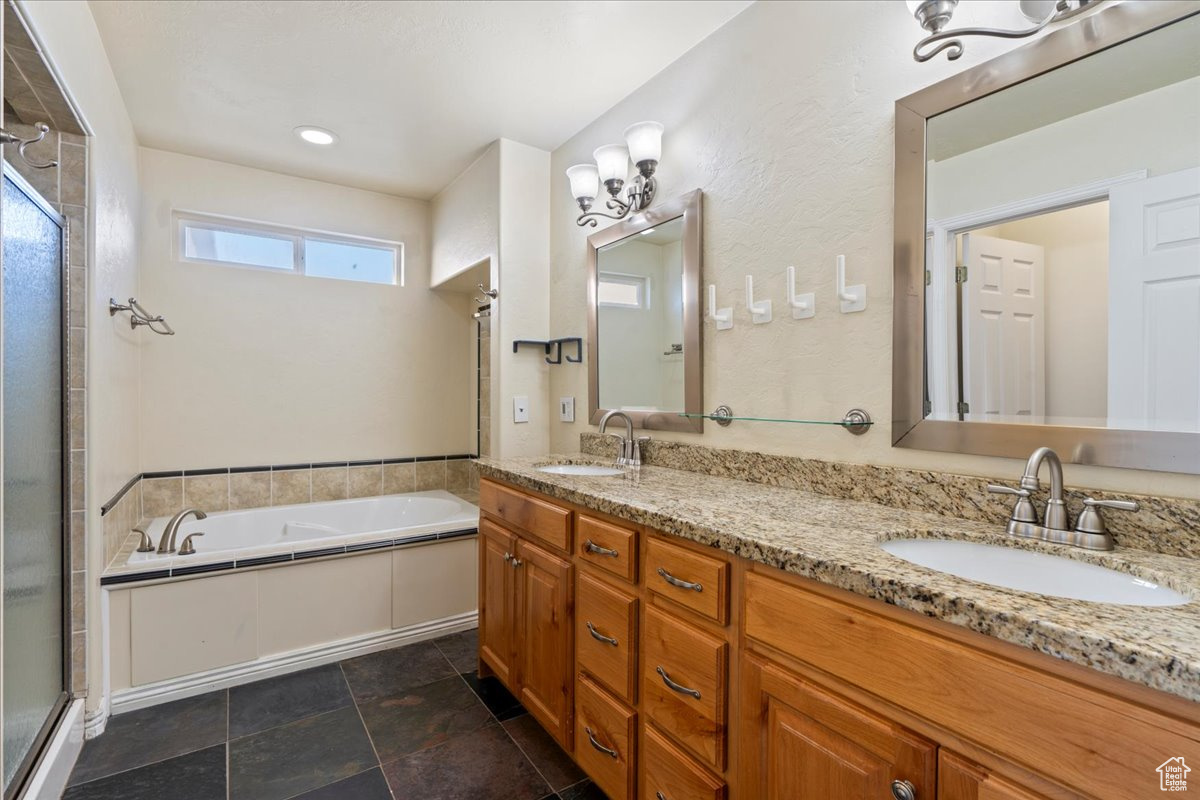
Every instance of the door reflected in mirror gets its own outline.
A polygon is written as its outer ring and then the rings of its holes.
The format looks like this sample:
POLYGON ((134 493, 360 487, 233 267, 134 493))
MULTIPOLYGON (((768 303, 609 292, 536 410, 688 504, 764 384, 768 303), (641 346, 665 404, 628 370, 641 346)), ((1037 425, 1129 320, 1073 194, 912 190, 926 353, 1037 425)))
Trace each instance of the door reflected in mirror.
POLYGON ((1188 19, 930 118, 927 124, 926 417, 936 420, 1015 423, 1181 432, 1200 432, 1200 47, 1200 16, 1188 19))
POLYGON ((599 402, 602 408, 649 412, 682 412, 685 407, 684 385, 683 284, 683 217, 677 217, 597 249, 596 294, 599 402))

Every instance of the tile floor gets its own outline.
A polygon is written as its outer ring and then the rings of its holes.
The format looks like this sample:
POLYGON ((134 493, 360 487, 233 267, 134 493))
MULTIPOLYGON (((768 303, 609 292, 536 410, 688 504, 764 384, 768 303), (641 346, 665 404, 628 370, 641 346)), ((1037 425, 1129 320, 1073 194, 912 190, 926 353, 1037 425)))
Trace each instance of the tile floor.
POLYGON ((497 681, 476 678, 476 632, 474 630, 115 716, 103 735, 86 743, 63 800, 605 800, 603 795, 497 681))

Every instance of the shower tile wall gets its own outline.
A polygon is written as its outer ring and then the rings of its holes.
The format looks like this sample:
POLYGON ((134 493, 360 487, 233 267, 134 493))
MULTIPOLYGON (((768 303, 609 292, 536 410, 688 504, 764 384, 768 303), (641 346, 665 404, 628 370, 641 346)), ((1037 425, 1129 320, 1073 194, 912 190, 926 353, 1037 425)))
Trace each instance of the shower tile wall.
MULTIPOLYGON (((491 430, 491 332, 490 317, 484 317, 479 320, 478 391, 478 454, 485 457, 490 456, 491 430)), ((477 487, 477 479, 473 479, 477 487)))
POLYGON ((88 274, 86 239, 87 201, 87 141, 74 114, 12 8, 7 2, 4 11, 4 72, 5 128, 23 138, 37 137, 33 123, 44 122, 52 128, 43 141, 26 149, 28 156, 36 162, 57 160, 60 166, 43 169, 32 168, 17 153, 16 145, 4 145, 2 157, 68 220, 68 353, 67 438, 70 447, 68 486, 70 502, 69 534, 70 568, 71 693, 78 697, 86 694, 86 645, 87 641, 85 532, 86 484, 86 321, 88 274))

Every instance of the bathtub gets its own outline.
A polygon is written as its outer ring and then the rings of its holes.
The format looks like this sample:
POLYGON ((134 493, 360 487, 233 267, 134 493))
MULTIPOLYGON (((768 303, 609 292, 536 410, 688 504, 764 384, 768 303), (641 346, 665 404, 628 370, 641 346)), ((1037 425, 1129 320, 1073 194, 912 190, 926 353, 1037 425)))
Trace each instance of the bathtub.
MULTIPOLYGON (((106 682, 114 714, 475 627, 477 619, 478 507, 441 490, 397 495, 213 513, 203 520, 188 519, 177 532, 177 548, 188 534, 201 532, 194 555, 135 553, 110 565, 101 576, 106 682)), ((169 519, 157 518, 148 527, 148 534, 157 544, 169 519)))
MULTIPOLYGON (((177 553, 133 552, 126 561, 127 566, 150 570, 170 566, 184 568, 188 565, 230 560, 241 561, 265 556, 288 554, 303 556, 311 552, 325 553, 333 548, 388 543, 395 545, 429 540, 430 536, 474 530, 478 524, 479 508, 445 491, 438 490, 405 494, 214 513, 200 521, 191 516, 179 527, 176 539, 177 549, 188 534, 204 533, 193 540, 195 554, 180 557, 177 553)), ((162 517, 152 520, 146 531, 153 542, 158 544, 169 519, 162 517)))

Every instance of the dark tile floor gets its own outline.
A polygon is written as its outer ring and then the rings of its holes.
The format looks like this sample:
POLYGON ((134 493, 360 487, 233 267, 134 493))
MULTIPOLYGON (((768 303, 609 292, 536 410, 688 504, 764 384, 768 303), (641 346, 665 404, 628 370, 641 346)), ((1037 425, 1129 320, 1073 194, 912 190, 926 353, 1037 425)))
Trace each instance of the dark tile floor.
POLYGON ((63 800, 601 800, 605 797, 496 680, 476 678, 476 634, 474 630, 115 716, 103 735, 86 743, 63 800))

